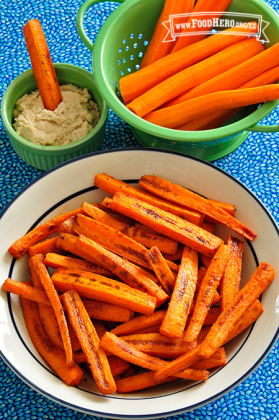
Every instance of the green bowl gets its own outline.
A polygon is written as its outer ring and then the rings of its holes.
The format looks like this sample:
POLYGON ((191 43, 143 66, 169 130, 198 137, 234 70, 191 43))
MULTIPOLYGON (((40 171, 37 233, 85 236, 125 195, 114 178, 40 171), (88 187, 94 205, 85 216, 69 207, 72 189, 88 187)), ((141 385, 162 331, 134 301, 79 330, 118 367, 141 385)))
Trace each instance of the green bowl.
POLYGON ((100 113, 100 120, 94 129, 87 135, 81 139, 72 143, 61 146, 43 146, 32 143, 26 140, 17 134, 13 127, 13 112, 16 102, 25 94, 37 89, 37 87, 32 68, 26 71, 15 79, 8 87, 3 96, 1 108, 1 114, 3 122, 11 143, 16 153, 28 164, 38 169, 45 171, 73 158, 99 150, 101 148, 104 138, 108 113, 108 107, 97 88, 91 73, 77 66, 66 64, 56 63, 54 66, 59 84, 72 84, 82 88, 88 88, 93 100, 97 103, 100 113))
MULTIPOLYGON (((251 131, 261 131, 272 132, 279 131, 279 126, 266 126, 257 124, 278 106, 279 100, 268 102, 259 107, 255 106, 248 107, 225 125, 216 129, 200 131, 182 131, 160 127, 140 118, 123 105, 120 99, 118 90, 120 77, 138 70, 143 55, 150 40, 165 0, 119 0, 121 4, 108 18, 98 34, 94 45, 87 36, 83 27, 83 19, 88 8, 101 0, 87 0, 81 6, 77 15, 77 29, 80 37, 86 46, 92 51, 94 50, 92 65, 94 78, 99 89, 111 109, 131 126, 133 132, 141 144, 146 147, 164 149, 194 156, 207 161, 218 159, 230 153, 242 144, 251 131)), ((264 32, 270 42, 265 44, 267 48, 274 44, 279 42, 279 16, 262 0, 233 0, 227 11, 239 14, 258 16, 263 25, 264 32), (265 29, 266 23, 270 24, 265 29)), ((253 16, 248 19, 254 20, 253 16)), ((242 21, 241 16, 238 21, 242 21)))

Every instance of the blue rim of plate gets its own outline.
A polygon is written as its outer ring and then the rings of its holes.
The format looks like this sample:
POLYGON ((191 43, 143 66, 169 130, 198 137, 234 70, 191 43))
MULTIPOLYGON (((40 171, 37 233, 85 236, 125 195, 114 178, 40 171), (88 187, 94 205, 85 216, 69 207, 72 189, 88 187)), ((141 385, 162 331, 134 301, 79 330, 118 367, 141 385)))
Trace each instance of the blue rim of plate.
MULTIPOLYGON (((272 216, 260 200, 241 182, 225 171, 209 162, 207 162, 195 157, 182 154, 177 152, 167 151, 159 149, 137 148, 121 148, 95 152, 72 159, 57 166, 45 172, 27 186, 9 203, 0 216, 0 220, 14 202, 27 190, 50 173, 73 162, 94 156, 119 152, 129 152, 142 151, 164 153, 181 156, 213 168, 240 185, 263 209, 273 225, 279 237, 279 229, 275 221, 272 216)), ((82 407, 67 403, 59 398, 50 394, 33 383, 20 373, 6 358, 0 348, 0 355, 5 362, 16 375, 25 383, 40 394, 61 405, 77 411, 91 415, 102 416, 114 419, 158 419, 158 415, 119 415, 116 417, 108 413, 89 409, 83 410, 82 407)), ((279 325, 277 330, 265 351, 253 366, 235 382, 217 394, 196 404, 189 406, 184 409, 174 410, 168 412, 160 413, 160 418, 172 416, 191 411, 206 405, 211 402, 216 400, 226 394, 237 386, 250 376, 268 355, 279 337, 279 325)), ((75 193, 57 203, 41 215, 33 225, 28 229, 30 230, 36 225, 49 213, 58 206, 85 192, 97 189, 93 186, 75 193)), ((9 311, 13 324, 18 336, 33 358, 43 367, 56 377, 52 370, 45 367, 30 350, 19 333, 13 315, 11 304, 10 294, 8 294, 8 301, 9 311)), ((171 395, 186 391, 184 389, 170 393, 160 396, 135 398, 125 397, 125 400, 132 399, 140 400, 149 399, 147 400, 162 398, 168 395, 171 395)), ((247 341, 254 326, 252 326, 246 338, 237 351, 228 363, 235 357, 247 341)), ((255 260, 257 263, 257 256, 250 242, 246 241, 248 244, 255 260)), ((11 274, 16 260, 13 258, 9 271, 9 275, 11 274)), ((106 396, 103 398, 116 399, 120 399, 113 396, 106 396)), ((79 388, 79 390, 88 393, 93 394, 95 393, 79 388)), ((219 372, 222 368, 217 370, 209 376, 212 376, 219 372)), ((137 180, 132 179, 130 180, 125 180, 125 182, 136 182, 137 180)), ((187 387, 187 389, 192 388, 199 383, 195 383, 192 387, 187 387)))

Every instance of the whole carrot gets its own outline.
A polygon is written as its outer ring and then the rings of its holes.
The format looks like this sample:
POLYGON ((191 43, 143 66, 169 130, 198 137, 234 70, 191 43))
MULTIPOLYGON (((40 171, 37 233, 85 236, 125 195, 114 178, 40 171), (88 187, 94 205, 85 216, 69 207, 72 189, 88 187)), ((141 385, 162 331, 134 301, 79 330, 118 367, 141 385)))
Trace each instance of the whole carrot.
POLYGON ((35 19, 33 20, 29 20, 23 29, 27 48, 29 53, 34 74, 45 108, 51 111, 54 111, 62 100, 62 96, 53 66, 51 58, 44 33, 39 20, 35 19))

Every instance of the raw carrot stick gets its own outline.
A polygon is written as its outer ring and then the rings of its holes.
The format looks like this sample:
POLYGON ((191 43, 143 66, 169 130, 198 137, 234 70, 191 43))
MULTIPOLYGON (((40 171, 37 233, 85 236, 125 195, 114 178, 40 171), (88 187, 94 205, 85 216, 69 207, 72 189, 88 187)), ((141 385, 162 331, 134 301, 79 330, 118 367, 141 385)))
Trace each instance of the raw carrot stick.
POLYGON ((162 336, 160 333, 150 333, 148 334, 135 334, 121 337, 124 341, 135 347, 137 349, 149 355, 165 359, 172 359, 177 357, 196 347, 196 343, 189 343, 181 338, 175 338, 162 336))
POLYGON ((122 181, 116 179, 104 173, 96 175, 94 181, 94 185, 106 192, 112 196, 117 192, 124 192, 130 195, 140 199, 164 210, 181 217, 195 224, 199 225, 203 222, 203 217, 200 213, 192 211, 181 206, 170 202, 161 198, 157 197, 153 194, 147 192, 135 187, 133 187, 126 183, 122 181))
POLYGON ((127 105, 127 108, 140 117, 144 117, 172 99, 184 93, 206 81, 234 67, 259 53, 262 49, 261 44, 253 38, 247 39, 230 46, 208 58, 194 65, 179 72, 153 87, 143 94, 135 99, 127 105))
POLYGON ((86 355, 86 358, 95 381, 100 391, 104 395, 111 394, 116 392, 116 387, 108 361, 103 349, 100 345, 100 340, 90 319, 86 311, 78 294, 74 289, 63 294, 62 297, 63 302, 68 314, 69 320, 77 336, 84 354, 86 355))
POLYGON ((55 253, 47 253, 44 259, 44 264, 49 267, 56 268, 60 266, 68 268, 72 268, 91 272, 105 276, 112 276, 112 273, 108 270, 102 267, 84 260, 67 256, 63 256, 55 253))
POLYGON ((116 218, 109 215, 106 212, 95 206, 87 203, 83 203, 82 207, 85 212, 94 219, 107 225, 119 231, 144 246, 150 248, 153 246, 157 246, 162 253, 175 254, 177 250, 178 246, 177 242, 163 236, 159 235, 155 233, 149 233, 141 229, 118 220, 116 218))
POLYGON ((124 323, 130 321, 134 316, 134 312, 129 309, 119 306, 106 302, 89 299, 83 299, 83 303, 87 311, 90 318, 97 320, 106 321, 110 321, 120 323, 124 323))
MULTIPOLYGON (((54 343, 60 348, 64 351, 64 346, 56 316, 53 307, 51 306, 38 303, 39 314, 44 329, 46 333, 53 343, 54 343)), ((41 289, 43 292, 44 288, 37 274, 36 269, 36 259, 30 257, 29 262, 29 268, 31 276, 32 282, 35 288, 41 289)), ((40 257, 40 261, 43 262, 43 256, 41 253, 40 257)))
POLYGON ((63 293, 69 290, 74 289, 78 292, 81 297, 103 301, 127 308, 134 311, 149 315, 153 313, 156 305, 156 299, 138 290, 132 288, 118 281, 114 280, 92 273, 88 273, 75 270, 69 270, 62 268, 57 268, 51 278, 57 290, 63 293))
POLYGON ((195 251, 185 246, 173 292, 169 303, 166 315, 163 320, 160 330, 160 334, 172 337, 182 337, 190 310, 191 304, 192 304, 195 290, 198 276, 198 253, 195 251))
POLYGON ((229 234, 227 244, 230 250, 230 258, 226 267, 225 271, 223 275, 220 283, 221 305, 222 312, 226 306, 230 305, 236 295, 239 291, 241 276, 242 263, 243 249, 244 242, 238 239, 230 235, 229 234))
POLYGON ((10 278, 9 278, 4 281, 4 282, 2 286, 3 290, 17 295, 26 299, 32 300, 32 301, 44 304, 45 305, 51 305, 51 304, 47 295, 45 291, 32 287, 32 283, 28 282, 30 285, 27 284, 27 282, 22 283, 14 280, 10 278))
POLYGON ((235 297, 233 301, 220 315, 217 320, 213 325, 201 346, 199 354, 201 358, 208 358, 220 348, 226 340, 232 328, 250 306, 260 295, 272 281, 275 276, 275 272, 274 268, 263 261, 253 274, 248 282, 239 292, 235 297))
POLYGON ((44 105, 47 110, 54 111, 62 100, 62 96, 53 66, 51 58, 44 33, 39 20, 35 19, 28 21, 23 30, 27 48, 30 56, 33 71, 39 91, 43 101, 44 105))
MULTIPOLYGON (((185 130, 194 131, 213 128, 217 128, 226 121, 233 116, 243 108, 237 108, 229 111, 223 110, 209 114, 203 117, 189 122, 181 126, 177 127, 177 129, 185 130)), ((264 72, 245 83, 238 88, 241 89, 249 88, 273 84, 279 80, 279 65, 264 72)), ((274 62, 270 58, 270 61, 268 60, 263 64, 264 66, 271 61, 274 62)), ((267 50, 265 51, 270 51, 270 48, 267 50)))
POLYGON ((257 77, 263 73, 279 65, 279 60, 278 56, 279 50, 279 42, 266 50, 260 42, 255 41, 259 43, 261 48, 258 54, 230 69, 218 75, 187 92, 179 96, 168 102, 167 106, 172 106, 190 99, 196 98, 207 94, 219 91, 224 91, 238 89, 252 79, 257 77))
POLYGON ((46 334, 40 320, 37 304, 27 299, 21 298, 21 299, 26 326, 31 339, 37 350, 57 375, 69 386, 78 386, 83 376, 83 371, 75 362, 73 366, 69 366, 66 361, 65 352, 51 342, 51 341, 46 334))
POLYGON ((195 0, 178 1, 176 0, 165 0, 164 4, 163 9, 157 22, 154 32, 150 41, 147 49, 140 64, 140 68, 143 68, 161 58, 169 54, 173 47, 174 42, 166 42, 165 39, 168 33, 168 29, 165 27, 164 22, 168 21, 173 14, 190 13, 193 9, 195 0))
POLYGON ((217 222, 225 225, 251 241, 256 238, 256 234, 254 233, 240 222, 225 211, 211 202, 197 194, 185 188, 158 177, 154 176, 146 175, 141 178, 140 183, 141 187, 151 191, 159 196, 162 196, 170 200, 192 208, 197 209, 206 215, 212 217, 217 222))
POLYGON ((143 269, 113 253, 90 239, 82 235, 80 235, 76 245, 78 250, 90 255, 94 254, 94 259, 98 260, 99 264, 107 267, 119 278, 126 284, 131 287, 152 296, 156 299, 156 308, 162 304, 169 298, 162 288, 153 281, 153 276, 143 269))
POLYGON ((11 245, 8 250, 9 252, 14 258, 19 259, 27 252, 28 248, 57 231, 61 223, 71 216, 76 214, 82 210, 79 208, 56 217, 51 220, 40 225, 30 231, 25 235, 11 245))
POLYGON ((157 310, 159 311, 155 311, 152 315, 146 316, 144 315, 136 317, 129 321, 124 323, 117 326, 113 329, 110 332, 116 335, 127 335, 132 333, 140 329, 151 326, 158 324, 156 323, 161 323, 167 311, 163 310, 157 310))
POLYGON ((28 248, 28 253, 30 257, 31 257, 36 254, 41 254, 45 255, 45 254, 50 252, 53 253, 59 253, 60 251, 56 246, 56 237, 52 237, 54 238, 47 239, 32 246, 28 248))
POLYGON ((216 111, 223 109, 229 110, 235 108, 267 102, 279 99, 279 86, 275 84, 253 88, 216 92, 186 101, 168 108, 156 110, 146 115, 145 120, 157 125, 163 126, 167 128, 175 128, 190 121, 216 111))
MULTIPOLYGON (((122 339, 109 332, 108 332, 101 338, 101 345, 104 349, 109 351, 130 363, 146 368, 150 370, 156 371, 163 367, 168 365, 169 363, 159 358, 152 356, 146 354, 137 349, 126 342, 122 339)), ((191 370, 185 369, 175 375, 181 378, 189 379, 193 379, 194 370, 190 369, 191 370)), ((204 380, 208 378, 208 371, 200 371, 200 375, 201 373, 204 380)))
POLYGON ((154 246, 146 252, 145 256, 147 260, 153 269, 162 287, 169 296, 172 294, 173 288, 176 280, 174 275, 168 265, 164 257, 156 246, 154 246))
POLYGON ((198 15, 190 15, 186 22, 185 28, 183 29, 182 34, 177 40, 173 48, 171 53, 173 53, 180 50, 180 49, 200 41, 206 37, 211 30, 213 26, 214 19, 218 19, 228 7, 233 0, 220 0, 217 2, 214 0, 198 0, 195 5, 192 13, 198 13, 198 15), (208 27, 204 28, 203 25, 201 27, 195 23, 195 19, 201 21, 205 20, 208 22, 209 18, 213 25, 208 25, 208 27), (207 12, 216 12, 215 14, 208 16, 207 12), (195 31, 195 34, 191 35, 186 33, 190 33, 195 31), (201 34, 198 33, 201 32, 201 34))
POLYGON ((223 241, 215 236, 195 225, 181 218, 131 196, 121 193, 116 193, 113 198, 114 206, 121 212, 132 217, 141 223, 145 224, 160 233, 186 245, 206 255, 211 256, 215 253, 223 241))
POLYGON ((67 323, 65 316, 64 311, 57 292, 54 286, 46 267, 42 262, 44 258, 41 254, 37 254, 31 257, 34 271, 35 271, 44 289, 47 294, 50 301, 56 317, 64 347, 66 355, 67 362, 70 366, 74 364, 73 352, 72 350, 70 338, 67 323))
POLYGON ((245 39, 250 35, 257 32, 258 26, 256 22, 252 22, 256 29, 237 27, 231 28, 223 31, 219 34, 215 34, 201 41, 191 45, 156 61, 148 66, 121 78, 119 82, 121 94, 125 104, 129 103, 156 85, 177 73, 215 54, 233 44, 245 39), (233 30, 235 35, 228 34, 226 33, 233 30), (238 31, 243 33, 237 36, 238 31), (248 35, 243 35, 246 30, 248 35))
POLYGON ((222 244, 214 256, 210 265, 207 270, 200 286, 195 305, 193 314, 184 335, 184 339, 191 342, 196 340, 202 327, 207 314, 212 304, 214 294, 220 282, 222 276, 224 272, 230 256, 230 251, 227 245, 222 244))
POLYGON ((210 358, 203 360, 199 361, 193 364, 192 367, 194 369, 198 369, 209 370, 214 368, 219 367, 225 366, 227 362, 226 357, 226 353, 224 348, 219 348, 210 358))

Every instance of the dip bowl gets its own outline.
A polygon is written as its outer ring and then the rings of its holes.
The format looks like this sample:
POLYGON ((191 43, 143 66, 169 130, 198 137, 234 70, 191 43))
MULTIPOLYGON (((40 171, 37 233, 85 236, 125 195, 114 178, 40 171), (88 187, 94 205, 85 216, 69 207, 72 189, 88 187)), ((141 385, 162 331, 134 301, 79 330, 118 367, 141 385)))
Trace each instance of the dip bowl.
POLYGON ((27 70, 16 78, 8 87, 3 97, 1 109, 1 113, 3 122, 11 143, 16 153, 28 164, 40 170, 46 171, 64 162, 76 157, 99 150, 101 148, 104 138, 108 113, 108 107, 98 90, 94 81, 91 73, 77 66, 69 64, 56 63, 54 66, 59 85, 70 84, 83 88, 88 88, 92 98, 98 106, 100 113, 100 119, 98 123, 92 131, 84 137, 72 143, 61 146, 43 146, 35 144, 23 138, 17 134, 13 127, 14 118, 13 113, 17 100, 26 94, 28 94, 37 89, 37 86, 32 69, 27 70))

